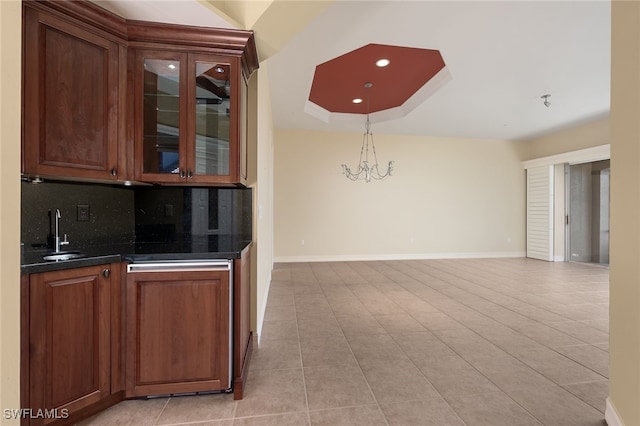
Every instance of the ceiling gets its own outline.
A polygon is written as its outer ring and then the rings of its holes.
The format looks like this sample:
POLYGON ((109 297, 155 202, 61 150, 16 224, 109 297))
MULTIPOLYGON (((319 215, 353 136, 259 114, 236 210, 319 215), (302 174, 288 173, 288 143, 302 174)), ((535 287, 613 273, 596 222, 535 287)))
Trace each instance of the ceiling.
MULTIPOLYGON (((275 127, 331 131, 364 131, 364 117, 339 115, 324 117, 309 113, 308 103, 316 66, 372 43, 439 51, 446 65, 449 79, 403 117, 387 116, 372 117, 374 133, 408 134, 453 137, 522 140, 605 117, 609 114, 610 82, 610 2, 605 0, 589 1, 399 1, 352 1, 336 0, 262 63, 268 70, 275 127), (550 94, 548 108, 541 96, 550 94)), ((98 3, 127 18, 232 28, 235 24, 223 13, 216 15, 213 8, 198 0, 131 1, 127 0, 105 0, 98 3)), ((407 78, 401 70, 388 77, 391 84, 407 78)), ((275 0, 281 8, 287 1, 275 0)), ((289 18, 281 12, 283 23, 289 18)), ((261 60, 267 56, 259 52, 261 60)))
POLYGON ((305 105, 305 111, 325 121, 332 121, 339 114, 344 118, 358 122, 357 116, 370 114, 373 120, 383 120, 404 117, 427 98, 449 79, 450 75, 439 51, 435 50, 375 44, 371 43, 316 66, 308 100, 305 105), (403 78, 396 78, 399 74, 403 78))

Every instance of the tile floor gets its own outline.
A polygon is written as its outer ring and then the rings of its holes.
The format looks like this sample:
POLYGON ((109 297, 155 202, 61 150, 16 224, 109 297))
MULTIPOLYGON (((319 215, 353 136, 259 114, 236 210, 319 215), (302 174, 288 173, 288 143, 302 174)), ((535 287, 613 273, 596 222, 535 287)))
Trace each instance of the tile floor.
POLYGON ((244 400, 234 401, 231 395, 210 395, 125 401, 86 421, 82 425, 381 425, 445 425, 492 426, 540 425, 577 426, 604 425, 605 399, 608 393, 608 268, 588 265, 544 262, 528 259, 474 259, 282 264, 275 266, 259 348, 254 352, 244 400))

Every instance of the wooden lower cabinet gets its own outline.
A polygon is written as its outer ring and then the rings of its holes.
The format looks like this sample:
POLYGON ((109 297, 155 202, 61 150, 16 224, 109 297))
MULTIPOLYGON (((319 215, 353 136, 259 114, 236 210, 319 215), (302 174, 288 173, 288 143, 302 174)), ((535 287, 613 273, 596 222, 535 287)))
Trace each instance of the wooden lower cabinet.
POLYGON ((253 348, 253 335, 251 331, 251 244, 241 254, 241 258, 234 261, 234 369, 234 399, 238 400, 243 398, 244 386, 246 381, 253 348))
POLYGON ((129 273, 127 279, 127 322, 126 326, 127 352, 126 397, 130 397, 211 391, 224 391, 230 389, 230 288, 229 271, 218 271, 140 272, 129 273))
POLYGON ((73 422, 89 415, 91 407, 99 407, 117 391, 119 373, 112 368, 112 354, 119 358, 121 347, 118 343, 119 332, 111 327, 112 316, 118 316, 119 264, 102 265, 35 274, 23 279, 23 309, 25 303, 29 314, 23 313, 23 334, 23 378, 28 377, 28 388, 22 392, 23 407, 30 409, 21 423, 35 425, 73 422))

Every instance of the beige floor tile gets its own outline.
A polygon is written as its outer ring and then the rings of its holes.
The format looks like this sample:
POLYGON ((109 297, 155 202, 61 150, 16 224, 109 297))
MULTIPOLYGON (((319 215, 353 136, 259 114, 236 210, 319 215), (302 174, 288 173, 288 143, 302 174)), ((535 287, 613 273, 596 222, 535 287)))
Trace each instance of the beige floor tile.
POLYGON ((293 288, 294 294, 296 296, 307 295, 305 296, 316 295, 323 295, 322 289, 317 282, 296 282, 293 288))
POLYGON ((543 349, 522 354, 519 359, 524 363, 557 384, 562 385, 567 384, 596 381, 602 380, 604 377, 590 369, 550 349, 543 349))
POLYGON ((409 315, 407 314, 395 314, 393 315, 374 315, 374 317, 383 328, 390 334, 395 333, 399 334, 406 333, 427 331, 423 326, 409 315))
POLYGON ((360 365, 367 381, 371 388, 379 404, 437 398, 439 395, 431 384, 415 366, 410 360, 405 360, 399 359, 392 362, 385 360, 361 361, 360 365))
POLYGON ((608 319, 609 312, 608 311, 608 306, 603 304, 583 304, 581 305, 565 305, 561 314, 567 318, 579 321, 602 320, 608 319))
POLYGON ((602 413, 604 413, 606 408, 606 399, 609 394, 608 380, 603 380, 603 381, 580 383, 568 385, 564 385, 563 388, 590 405, 602 413))
POLYGON ((297 339, 298 335, 297 322, 294 320, 285 320, 281 321, 264 321, 262 330, 261 341, 274 340, 284 340, 297 339))
POLYGON ((381 408, 390 426, 407 426, 411 425, 432 426, 464 426, 464 424, 458 416, 441 397, 418 401, 401 402, 386 404, 381 404, 381 408))
POLYGON ((301 342, 302 341, 319 337, 336 336, 343 336, 342 330, 337 320, 333 318, 328 318, 323 320, 305 319, 298 320, 298 329, 301 342))
POLYGON ((302 358, 304 367, 344 364, 355 364, 355 359, 349 346, 346 339, 341 335, 337 336, 327 336, 310 339, 301 340, 300 345, 302 354, 302 358))
POLYGON ((267 370, 293 368, 298 368, 302 367, 300 352, 300 347, 298 339, 266 339, 253 351, 250 366, 250 370, 267 370))
POLYGON ((395 303, 412 316, 417 313, 426 312, 439 312, 437 308, 425 301, 412 294, 413 299, 406 299, 394 300, 395 303))
POLYGON ((535 323, 521 329, 518 329, 522 334, 539 343, 549 347, 556 347, 581 344, 583 342, 569 335, 544 324, 535 323))
POLYGON ((214 420, 203 422, 195 422, 174 424, 170 426, 230 426, 234 425, 234 420, 232 419, 227 419, 225 420, 214 420))
POLYGON ((369 312, 363 304, 358 300, 335 300, 329 299, 329 303, 336 318, 345 317, 367 317, 371 316, 369 312))
POLYGON ((569 346, 556 348, 557 351, 571 359, 607 378, 609 377, 608 371, 609 363, 609 353, 597 347, 590 345, 580 345, 576 346, 569 346))
POLYGON ((267 309, 274 307, 289 306, 294 306, 294 298, 292 292, 288 294, 272 294, 273 290, 271 288, 267 301, 267 309))
POLYGON ((287 306, 268 306, 265 313, 265 321, 290 320, 296 320, 296 313, 295 308, 292 304, 287 306))
MULTIPOLYGON (((379 293, 375 286, 370 283, 358 283, 354 284, 347 284, 347 286, 356 296, 363 295, 368 295, 372 294, 379 293)), ((386 280, 382 278, 381 282, 385 282, 386 280)))
POLYGON ((249 372, 243 399, 237 402, 235 417, 241 417, 302 411, 307 410, 304 381, 302 369, 286 369, 284 370, 258 370, 249 372))
POLYGON ((471 396, 458 394, 451 395, 445 398, 454 411, 460 416, 467 426, 539 426, 542 424, 505 394, 501 392, 488 392, 471 396))
POLYGON ((323 283, 319 283, 320 286, 323 291, 324 295, 328 301, 335 300, 342 301, 346 301, 357 300, 356 296, 353 293, 346 285, 339 285, 323 283))
POLYGON ((411 314, 416 321, 417 321, 428 330, 443 330, 450 329, 465 328, 465 326, 444 313, 440 312, 429 312, 419 311, 421 312, 412 311, 411 314))
POLYGON ((590 320, 586 320, 580 321, 583 323, 591 327, 595 328, 608 334, 609 332, 609 318, 604 319, 590 320))
POLYGON ((311 367, 304 367, 304 377, 306 386, 309 409, 313 410, 344 407, 373 404, 375 401, 360 369, 356 364, 342 365, 311 367))
POLYGON ((489 341, 475 332, 469 329, 451 329, 449 330, 434 330, 433 333, 447 345, 452 348, 455 352, 462 356, 500 356, 504 354, 504 350, 489 341))
POLYGON ((159 399, 141 400, 132 400, 124 401, 105 410, 96 415, 78 423, 78 426, 143 426, 154 425, 168 402, 168 398, 157 398, 159 399))
POLYGON ((438 392, 446 398, 451 395, 473 395, 499 391, 499 388, 474 368, 461 357, 456 355, 447 357, 435 358, 426 358, 418 359, 412 358, 412 360, 438 392))
POLYGON ((233 425, 236 426, 308 426, 309 424, 308 414, 306 411, 300 412, 283 414, 279 414, 264 416, 251 417, 235 418, 233 425))
POLYGON ((350 337, 369 335, 387 334, 385 329, 377 322, 373 316, 368 313, 365 315, 337 317, 337 319, 342 329, 345 336, 350 337))
POLYGON ((316 426, 382 426, 386 425, 385 419, 377 405, 367 405, 363 406, 352 407, 312 411, 310 413, 311 425, 316 426))
POLYGON ((383 360, 391 361, 401 359, 407 359, 407 355, 402 350, 389 335, 383 334, 378 334, 374 335, 346 336, 350 346, 358 362, 368 361, 383 360))
POLYGON ((369 312, 373 315, 386 315, 403 314, 405 311, 396 304, 390 300, 380 301, 369 301, 360 299, 362 303, 369 312))
POLYGON ((443 343, 435 336, 430 332, 427 331, 423 332, 418 332, 399 334, 391 334, 391 336, 401 348, 410 358, 414 356, 419 357, 433 357, 452 356, 457 354, 453 350, 443 343))
POLYGON ((597 347, 599 347, 598 348, 607 352, 609 352, 609 343, 607 342, 605 343, 601 343, 593 345, 597 347))
MULTIPOLYGON (((313 292, 297 293, 294 294, 294 301, 296 305, 311 305, 309 306, 318 305, 327 305, 328 303, 326 298, 320 286, 314 284, 314 287, 317 287, 319 291, 317 293, 313 292)), ((312 287, 310 286, 301 286, 304 287, 312 287)))
POLYGON ((330 307, 326 306, 308 306, 304 307, 296 306, 296 314, 298 321, 303 320, 328 321, 336 318, 333 311, 330 307))
POLYGON ((558 386, 534 388, 527 390, 510 392, 509 395, 511 397, 536 417, 546 426, 602 426, 604 418, 602 413, 565 390, 558 386))
POLYGON ((508 391, 554 385, 554 383, 512 356, 505 354, 504 356, 490 357, 473 357, 467 360, 470 364, 497 386, 504 391, 508 391))
POLYGON ((551 326, 568 334, 585 343, 593 344, 608 343, 608 325, 604 331, 588 322, 568 321, 569 322, 553 323, 551 326))
POLYGON ((172 397, 167 404, 156 424, 160 425, 214 420, 229 419, 233 418, 234 409, 236 404, 232 394, 214 394, 210 395, 203 395, 172 397))

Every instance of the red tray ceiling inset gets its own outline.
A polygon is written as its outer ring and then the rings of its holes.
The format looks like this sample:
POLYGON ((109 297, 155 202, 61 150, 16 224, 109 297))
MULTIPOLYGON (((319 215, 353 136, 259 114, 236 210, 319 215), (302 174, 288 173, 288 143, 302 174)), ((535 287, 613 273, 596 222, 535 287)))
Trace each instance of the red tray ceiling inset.
POLYGON ((435 50, 375 44, 369 44, 316 66, 315 72, 308 100, 332 113, 366 114, 398 107, 402 105, 446 66, 439 51, 435 50), (390 60, 390 64, 385 67, 376 67, 376 61, 383 58, 390 60), (357 105, 351 101, 355 98, 360 98, 364 101, 357 105), (367 82, 374 83, 370 90, 364 87, 367 82))

